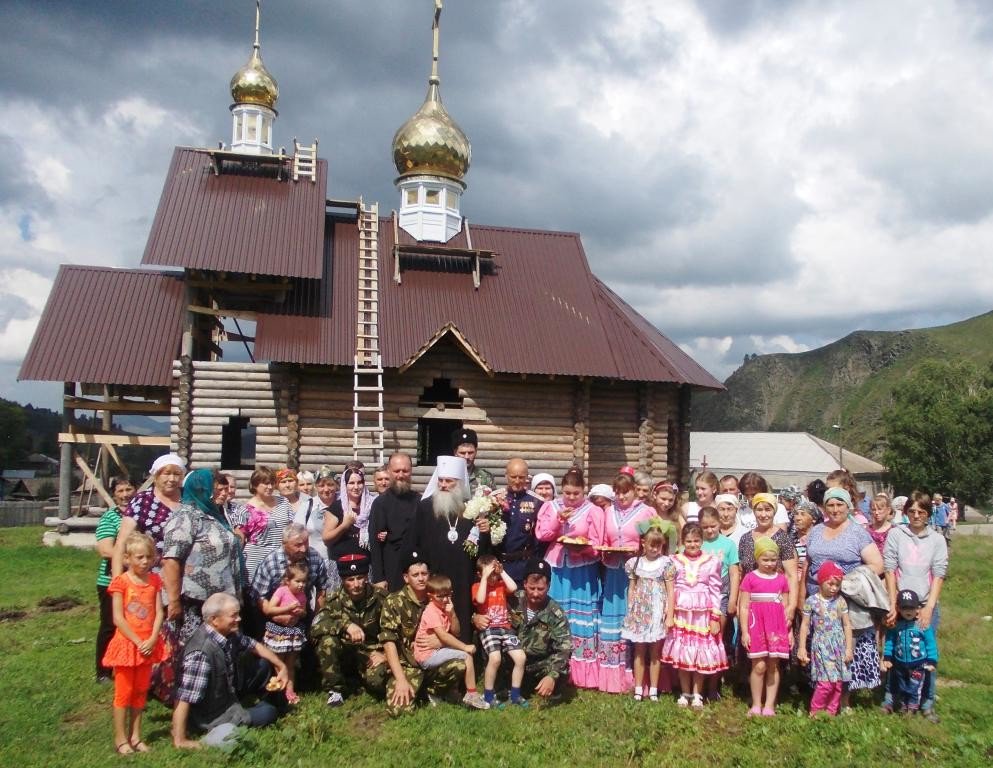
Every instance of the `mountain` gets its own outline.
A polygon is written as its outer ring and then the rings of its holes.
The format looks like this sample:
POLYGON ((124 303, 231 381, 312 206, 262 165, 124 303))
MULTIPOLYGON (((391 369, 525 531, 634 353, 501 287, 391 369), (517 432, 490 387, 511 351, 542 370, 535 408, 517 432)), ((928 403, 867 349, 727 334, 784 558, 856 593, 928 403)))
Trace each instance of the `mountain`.
POLYGON ((896 384, 911 375, 918 364, 928 359, 970 360, 980 365, 993 364, 993 311, 958 323, 933 328, 888 332, 860 330, 821 348, 798 354, 774 354, 751 357, 725 381, 726 392, 698 394, 693 401, 693 429, 703 431, 806 431, 878 460, 883 450, 881 418, 896 384))

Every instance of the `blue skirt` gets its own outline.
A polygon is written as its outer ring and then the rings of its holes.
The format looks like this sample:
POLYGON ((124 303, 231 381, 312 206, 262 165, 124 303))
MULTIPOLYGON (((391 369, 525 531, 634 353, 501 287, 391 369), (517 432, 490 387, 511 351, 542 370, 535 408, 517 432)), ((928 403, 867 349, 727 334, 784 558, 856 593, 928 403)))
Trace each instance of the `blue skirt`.
POLYGON ((588 565, 553 567, 549 594, 562 608, 569 622, 572 639, 572 655, 570 661, 570 678, 577 687, 598 688, 598 665, 597 660, 599 625, 600 579, 600 565, 595 562, 588 565))
POLYGON ((627 610, 627 594, 629 578, 623 567, 615 568, 604 568, 598 644, 599 682, 600 690, 615 693, 629 692, 633 685, 633 678, 628 661, 628 644, 621 636, 622 627, 627 610))

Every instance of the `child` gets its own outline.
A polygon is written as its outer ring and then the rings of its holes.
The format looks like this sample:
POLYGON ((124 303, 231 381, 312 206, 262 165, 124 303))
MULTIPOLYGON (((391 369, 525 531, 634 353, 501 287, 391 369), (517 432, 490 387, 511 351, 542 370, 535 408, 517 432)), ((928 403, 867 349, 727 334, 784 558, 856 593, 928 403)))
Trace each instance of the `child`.
POLYGON ((885 493, 878 493, 873 498, 870 508, 870 516, 869 523, 866 529, 882 556, 887 538, 892 528, 893 511, 889 496, 885 493))
POLYGON ((727 657, 720 639, 720 619, 721 563, 719 559, 702 551, 702 529, 698 523, 686 523, 681 534, 683 552, 674 557, 674 610, 667 621, 668 632, 664 641, 662 657, 664 663, 670 664, 678 670, 681 690, 677 704, 681 707, 703 708, 703 677, 720 672, 727 668, 727 657))
MULTIPOLYGON (((700 523, 703 534, 702 550, 721 559, 722 564, 721 573, 722 577, 721 596, 721 636, 727 653, 732 646, 729 642, 733 633, 728 626, 728 618, 736 614, 741 576, 737 544, 720 532, 720 516, 718 510, 711 505, 700 510, 700 523)), ((714 701, 720 700, 719 690, 722 674, 708 677, 707 699, 714 701)), ((731 514, 736 515, 734 509, 731 514)))
POLYGON ((439 649, 421 649, 415 641, 415 660, 421 668, 426 670, 438 667, 450 660, 462 660, 465 664, 465 680, 466 692, 463 702, 468 708, 489 709, 489 705, 477 691, 474 664, 475 646, 462 643, 457 636, 460 626, 452 601, 452 583, 450 578, 442 574, 429 576, 427 587, 429 602, 422 614, 415 639, 421 639, 434 636, 442 643, 439 649))
POLYGON ((480 641, 487 656, 487 664, 484 674, 484 700, 491 707, 495 702, 494 685, 504 649, 513 662, 510 703, 524 707, 529 705, 521 696, 521 685, 523 680, 526 657, 525 653, 520 647, 520 640, 511 628, 507 597, 516 591, 516 583, 502 568, 501 563, 492 555, 484 555, 477 560, 477 569, 480 574, 480 581, 473 585, 472 593, 477 612, 489 620, 487 627, 479 632, 480 641))
POLYGON ((263 601, 263 610, 268 619, 265 630, 264 643, 285 662, 288 672, 288 681, 285 692, 287 702, 292 705, 299 703, 299 698, 294 689, 296 657, 306 643, 306 636, 299 622, 305 614, 307 605, 306 588, 309 570, 306 562, 287 564, 281 584, 269 599, 263 601), (282 616, 292 617, 290 623, 283 625, 270 620, 282 616))
POLYGON ((160 577, 150 571, 157 556, 154 540, 145 533, 134 532, 127 537, 124 548, 128 570, 113 579, 107 589, 112 598, 113 621, 116 629, 102 661, 105 666, 113 668, 115 690, 113 704, 113 722, 115 749, 120 755, 151 751, 141 738, 141 722, 149 688, 154 664, 166 659, 169 655, 160 632, 165 616, 161 594, 164 587, 160 577), (130 730, 127 722, 130 715, 130 730))
POLYGON ((884 645, 882 669, 888 671, 887 687, 892 697, 892 703, 884 706, 884 711, 891 712, 895 710, 910 713, 920 711, 930 720, 937 720, 932 708, 920 707, 926 672, 933 672, 939 659, 933 622, 924 630, 919 628, 917 621, 922 601, 914 590, 900 590, 898 597, 899 618, 895 626, 887 631, 884 645))
POLYGON ((627 609, 622 628, 621 637, 633 643, 634 701, 641 701, 643 697, 643 685, 646 661, 649 666, 648 699, 658 702, 658 685, 661 666, 658 654, 659 640, 664 638, 673 607, 673 561, 667 556, 669 531, 674 531, 674 524, 657 517, 642 521, 638 525, 640 536, 640 556, 628 559, 624 566, 629 578, 627 609))
POLYGON ((787 578, 780 570, 779 547, 771 537, 759 537, 755 543, 756 569, 748 573, 742 581, 739 607, 742 645, 748 653, 752 666, 749 680, 752 700, 749 716, 774 716, 776 698, 780 681, 779 660, 790 658, 790 632, 787 622, 787 614, 791 612, 788 606, 790 588, 787 578))
POLYGON ((840 707, 843 683, 849 680, 848 664, 853 661, 853 635, 846 602, 840 593, 843 576, 841 568, 832 561, 827 561, 822 564, 817 573, 819 592, 806 599, 803 607, 797 655, 801 664, 810 664, 810 676, 815 688, 810 707, 811 718, 823 711, 836 716, 840 707), (808 637, 811 637, 810 650, 808 654, 808 637))

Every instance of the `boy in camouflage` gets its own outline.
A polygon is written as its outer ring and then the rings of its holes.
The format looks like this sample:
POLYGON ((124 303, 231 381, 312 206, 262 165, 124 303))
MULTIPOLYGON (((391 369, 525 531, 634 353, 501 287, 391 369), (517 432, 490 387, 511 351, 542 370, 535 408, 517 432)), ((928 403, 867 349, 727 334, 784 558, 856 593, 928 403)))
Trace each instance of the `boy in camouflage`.
POLYGON ((330 597, 316 616, 310 630, 310 639, 318 657, 324 686, 329 692, 327 706, 340 706, 344 701, 344 694, 363 688, 373 696, 380 697, 384 694, 389 671, 379 638, 382 606, 387 594, 385 590, 368 583, 369 557, 360 553, 342 556, 336 565, 343 584, 330 597))

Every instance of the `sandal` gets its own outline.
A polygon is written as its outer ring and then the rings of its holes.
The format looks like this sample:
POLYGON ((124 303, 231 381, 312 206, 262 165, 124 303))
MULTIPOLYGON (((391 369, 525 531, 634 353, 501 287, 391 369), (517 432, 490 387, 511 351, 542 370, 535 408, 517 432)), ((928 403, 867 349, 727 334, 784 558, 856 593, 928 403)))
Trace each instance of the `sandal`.
POLYGON ((694 694, 691 705, 692 709, 697 710, 702 710, 704 707, 704 702, 702 696, 699 694, 694 694))
POLYGON ((115 746, 116 752, 120 755, 129 755, 134 754, 134 750, 130 742, 126 741, 115 746))
POLYGON ((686 694, 681 694, 677 701, 677 705, 681 708, 685 708, 689 707, 689 700, 686 694))
POLYGON ((150 747, 142 740, 137 741, 139 742, 132 742, 131 745, 132 749, 136 752, 142 753, 146 753, 151 751, 150 747))

